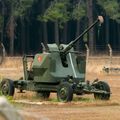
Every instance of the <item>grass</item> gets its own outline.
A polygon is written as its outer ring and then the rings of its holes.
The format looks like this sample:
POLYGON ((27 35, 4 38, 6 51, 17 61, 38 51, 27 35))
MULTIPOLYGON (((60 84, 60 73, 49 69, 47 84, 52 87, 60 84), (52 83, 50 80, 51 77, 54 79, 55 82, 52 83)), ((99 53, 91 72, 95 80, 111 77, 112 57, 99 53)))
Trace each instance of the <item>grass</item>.
POLYGON ((60 102, 56 99, 58 98, 49 98, 48 101, 51 102, 56 102, 54 103, 60 102))

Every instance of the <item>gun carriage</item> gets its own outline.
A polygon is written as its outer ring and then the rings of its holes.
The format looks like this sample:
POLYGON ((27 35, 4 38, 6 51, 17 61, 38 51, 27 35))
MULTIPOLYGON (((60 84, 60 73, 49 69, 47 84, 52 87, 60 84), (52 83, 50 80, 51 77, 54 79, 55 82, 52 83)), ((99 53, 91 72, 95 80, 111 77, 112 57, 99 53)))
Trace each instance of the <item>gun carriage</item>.
POLYGON ((24 90, 30 91, 34 91, 36 92, 38 96, 40 96, 45 99, 49 97, 51 92, 56 92, 58 100, 61 101, 65 102, 72 101, 73 97, 73 94, 79 95, 90 94, 94 94, 95 99, 108 100, 110 97, 110 89, 109 85, 105 82, 97 79, 95 80, 91 83, 90 82, 85 80, 86 66, 86 56, 81 55, 80 52, 76 52, 73 47, 76 42, 82 37, 93 27, 97 24, 101 24, 103 21, 103 19, 100 15, 95 22, 89 27, 79 36, 74 40, 69 43, 68 45, 62 44, 59 46, 55 44, 48 44, 48 49, 45 49, 44 44, 43 47, 44 49, 42 53, 38 53, 33 56, 27 55, 23 56, 23 60, 24 76, 21 80, 17 80, 3 79, 1 83, 1 90, 3 95, 8 95, 13 96, 14 94, 14 89, 16 88, 20 90, 21 93, 24 90), (33 58, 32 67, 28 70, 27 62, 28 58, 33 58))

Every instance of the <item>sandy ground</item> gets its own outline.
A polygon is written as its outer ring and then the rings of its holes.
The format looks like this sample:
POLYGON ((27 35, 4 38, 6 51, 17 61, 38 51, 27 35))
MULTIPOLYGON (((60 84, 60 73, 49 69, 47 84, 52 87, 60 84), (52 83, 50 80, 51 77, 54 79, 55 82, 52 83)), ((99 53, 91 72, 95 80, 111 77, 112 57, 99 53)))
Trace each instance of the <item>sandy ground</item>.
MULTIPOLYGON (((74 99, 72 102, 68 103, 60 103, 53 100, 55 99, 56 101, 56 94, 51 94, 50 98, 48 101, 44 101, 37 99, 34 98, 35 94, 33 93, 25 92, 27 93, 23 94, 16 93, 15 98, 18 103, 19 101, 19 105, 17 102, 17 109, 21 110, 20 111, 20 113, 25 119, 26 120, 114 120, 120 120, 120 81, 119 76, 103 75, 99 75, 99 79, 100 78, 105 80, 110 84, 112 93, 109 101, 95 101, 93 95, 78 96, 74 95, 74 99)), ((93 76, 95 79, 95 75, 89 74, 91 75, 87 75, 87 78, 93 79, 93 76)))
MULTIPOLYGON (((111 93, 112 91, 111 97, 109 101, 95 101, 93 95, 79 96, 74 96, 74 100, 72 102, 68 103, 61 103, 57 102, 56 98, 56 94, 51 94, 50 99, 47 101, 43 101, 35 97, 35 93, 28 92, 24 93, 17 93, 17 90, 14 97, 14 100, 19 103, 15 103, 14 105, 18 110, 25 120, 114 120, 120 120, 120 73, 107 75, 108 74, 101 73, 102 68, 105 64, 104 60, 102 58, 102 61, 91 61, 88 65, 87 69, 86 80, 90 80, 91 81, 95 79, 95 78, 99 78, 100 80, 104 80, 108 82, 111 88, 111 93)), ((22 72, 21 61, 18 57, 18 61, 15 61, 13 66, 15 65, 18 67, 12 67, 11 69, 11 63, 5 63, 6 66, 3 65, 0 71, 2 75, 16 79, 20 77, 23 73, 22 72), (5 69, 6 67, 10 69, 5 69)), ((117 60, 118 62, 114 64, 119 67, 119 59, 117 60)))
POLYGON ((26 120, 114 120, 112 119, 116 120, 120 120, 120 115, 119 117, 120 111, 120 106, 87 106, 81 107, 81 105, 77 104, 79 105, 73 105, 69 104, 71 105, 61 105, 63 106, 55 105, 47 105, 33 106, 24 108, 22 112, 21 113, 22 114, 24 114, 26 118, 26 120), (23 113, 23 111, 24 111, 26 112, 23 113))

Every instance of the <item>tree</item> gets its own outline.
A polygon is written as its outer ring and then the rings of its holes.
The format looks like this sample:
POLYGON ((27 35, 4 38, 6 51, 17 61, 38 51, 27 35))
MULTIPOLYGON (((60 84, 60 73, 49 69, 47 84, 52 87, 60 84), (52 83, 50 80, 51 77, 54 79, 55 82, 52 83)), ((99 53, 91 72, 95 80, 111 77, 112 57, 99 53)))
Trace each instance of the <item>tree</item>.
POLYGON ((114 20, 119 23, 120 23, 120 15, 119 10, 120 12, 120 6, 118 2, 118 0, 97 0, 98 3, 101 7, 102 5, 104 15, 105 15, 106 29, 106 42, 109 43, 109 35, 110 37, 109 32, 109 20, 110 22, 109 18, 113 19, 114 20))
MULTIPOLYGON (((78 37, 80 33, 80 20, 84 17, 85 17, 87 12, 86 5, 85 1, 81 0, 77 0, 74 6, 73 5, 72 19, 77 21, 76 35, 76 37, 78 37)), ((78 42, 77 47, 78 50, 79 48, 79 43, 81 42, 78 42)))
POLYGON ((21 19, 24 15, 25 16, 27 10, 32 6, 33 2, 33 0, 6 0, 6 1, 10 8, 10 15, 8 23, 8 33, 10 40, 10 54, 13 55, 14 53, 14 44, 15 34, 16 20, 19 16, 21 19))
POLYGON ((4 30, 3 26, 4 28, 3 23, 3 17, 4 16, 0 15, 0 26, 1 38, 1 42, 3 38, 3 28, 4 30))
POLYGON ((86 16, 86 11, 87 13, 86 9, 86 5, 85 1, 81 0, 77 0, 76 4, 73 6, 72 18, 75 20, 79 20, 78 21, 83 17, 86 16))
MULTIPOLYGON (((43 20, 43 38, 44 44, 47 44, 48 42, 47 29, 47 22, 44 22, 43 20)), ((42 4, 41 2, 42 6, 42 13, 44 13, 46 8, 45 4, 46 6, 46 1, 44 0, 42 0, 42 4)), ((48 2, 48 1, 47 0, 47 2, 48 2)))
POLYGON ((1 8, 2 8, 0 16, 0 25, 1 37, 1 42, 3 42, 4 32, 4 20, 5 12, 5 8, 4 1, 0 1, 1 8))
MULTIPOLYGON (((87 12, 88 22, 88 26, 90 26, 93 22, 93 16, 94 18, 93 13, 93 0, 87 0, 87 12)), ((94 29, 92 28, 89 32, 88 34, 89 38, 89 48, 92 56, 94 53, 94 48, 95 44, 94 39, 94 29)))
POLYGON ((119 12, 120 8, 118 0, 98 0, 98 2, 97 0, 98 4, 102 6, 105 11, 104 11, 106 14, 107 15, 112 19, 118 21, 116 22, 120 22, 120 13, 119 12))
POLYGON ((43 15, 44 16, 39 15, 41 16, 38 16, 38 19, 45 22, 51 21, 54 22, 55 28, 55 40, 58 45, 60 43, 59 38, 59 27, 63 27, 61 26, 69 20, 69 11, 68 13, 67 9, 69 2, 69 0, 63 1, 65 0, 55 0, 53 1, 52 1, 50 5, 46 10, 43 15))

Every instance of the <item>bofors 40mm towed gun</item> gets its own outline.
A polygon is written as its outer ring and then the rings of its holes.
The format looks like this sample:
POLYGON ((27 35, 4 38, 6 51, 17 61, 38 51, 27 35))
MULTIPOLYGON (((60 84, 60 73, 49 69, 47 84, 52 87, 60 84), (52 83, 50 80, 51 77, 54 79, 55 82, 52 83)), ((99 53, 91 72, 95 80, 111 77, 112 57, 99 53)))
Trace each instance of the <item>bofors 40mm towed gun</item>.
POLYGON ((109 85, 105 82, 100 80, 94 80, 91 84, 90 82, 85 80, 86 66, 86 57, 82 55, 75 51, 73 47, 75 43, 95 25, 99 23, 100 25, 103 21, 103 20, 102 16, 99 16, 95 22, 89 27, 79 36, 73 41, 68 44, 69 45, 61 44, 59 47, 55 44, 48 44, 48 50, 44 50, 42 53, 38 53, 33 56, 31 56, 27 55, 23 56, 23 60, 24 76, 21 80, 17 80, 3 79, 1 83, 1 90, 3 95, 7 95, 12 96, 14 95, 14 89, 16 88, 20 90, 21 93, 23 90, 32 91, 36 92, 38 96, 39 96, 45 99, 49 97, 51 92, 56 92, 58 100, 64 102, 72 101, 73 97, 73 94, 79 95, 90 94, 94 94, 94 98, 97 99, 105 100, 109 100, 110 96, 110 89, 109 85), (33 58, 31 69, 28 70, 27 65, 27 64, 29 57, 33 58))

